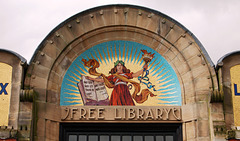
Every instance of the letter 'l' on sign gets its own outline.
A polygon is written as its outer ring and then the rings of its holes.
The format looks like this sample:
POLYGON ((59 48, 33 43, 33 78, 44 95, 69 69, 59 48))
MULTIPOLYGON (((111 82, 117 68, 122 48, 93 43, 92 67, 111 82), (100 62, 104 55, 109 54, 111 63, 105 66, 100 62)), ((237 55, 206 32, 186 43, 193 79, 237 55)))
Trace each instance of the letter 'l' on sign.
POLYGON ((234 92, 236 96, 240 96, 240 93, 238 93, 237 88, 237 84, 234 84, 234 92))
POLYGON ((6 88, 9 83, 4 83, 6 84, 0 83, 0 96, 3 92, 6 96, 8 94, 6 90, 6 88))

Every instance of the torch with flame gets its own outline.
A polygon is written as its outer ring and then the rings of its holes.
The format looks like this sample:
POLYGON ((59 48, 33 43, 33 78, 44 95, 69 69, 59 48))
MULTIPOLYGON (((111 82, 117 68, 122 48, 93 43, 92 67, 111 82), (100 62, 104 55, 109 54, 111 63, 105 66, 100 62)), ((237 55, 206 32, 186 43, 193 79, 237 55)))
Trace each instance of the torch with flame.
MULTIPOLYGON (((147 50, 140 50, 143 52, 142 59, 144 60, 145 64, 145 65, 149 63, 154 57, 154 54, 156 53, 151 54, 151 52, 149 53, 148 54, 147 50)), ((145 70, 146 72, 145 68, 144 68, 141 79, 140 78, 140 83, 141 83, 143 76, 145 70)))
POLYGON ((147 64, 154 58, 154 54, 156 53, 151 54, 151 52, 149 53, 145 50, 141 50, 143 53, 142 57, 146 65, 147 64))

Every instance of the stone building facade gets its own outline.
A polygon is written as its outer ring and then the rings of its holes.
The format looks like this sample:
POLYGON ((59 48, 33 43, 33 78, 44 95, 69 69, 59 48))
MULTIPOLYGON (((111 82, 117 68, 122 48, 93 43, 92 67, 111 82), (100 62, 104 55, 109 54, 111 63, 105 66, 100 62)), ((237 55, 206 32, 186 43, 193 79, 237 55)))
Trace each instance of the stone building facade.
POLYGON ((239 63, 239 52, 231 53, 220 59, 216 67, 200 42, 188 29, 173 19, 157 11, 143 7, 128 5, 106 5, 84 11, 73 16, 60 24, 50 32, 37 48, 29 64, 27 64, 25 59, 19 55, 10 51, 0 50, 0 64, 2 68, 1 73, 1 78, 5 82, 0 82, 1 86, 0 100, 6 101, 5 95, 9 100, 9 104, 4 105, 6 117, 1 119, 0 140, 32 140, 73 141, 77 140, 102 141, 118 140, 129 141, 141 140, 168 141, 175 140, 184 141, 199 140, 206 141, 239 139, 239 111, 238 94, 239 76, 237 72, 239 63), (108 73, 118 65, 127 67, 132 72, 108 73), (10 78, 5 78, 9 73, 13 74, 10 78), (124 73, 124 78, 119 76, 124 73))

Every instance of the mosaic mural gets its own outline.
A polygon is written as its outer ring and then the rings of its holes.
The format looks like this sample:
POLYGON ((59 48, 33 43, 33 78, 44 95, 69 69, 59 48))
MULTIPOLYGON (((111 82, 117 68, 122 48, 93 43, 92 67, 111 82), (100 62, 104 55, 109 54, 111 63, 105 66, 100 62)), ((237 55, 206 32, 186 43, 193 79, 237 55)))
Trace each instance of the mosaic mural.
POLYGON ((126 41, 119 40, 115 41, 111 41, 99 44, 87 50, 75 59, 68 69, 63 79, 61 87, 60 106, 72 106, 95 105, 108 105, 155 106, 180 106, 182 102, 181 99, 181 88, 176 73, 167 61, 158 53, 150 47, 131 41, 126 41))

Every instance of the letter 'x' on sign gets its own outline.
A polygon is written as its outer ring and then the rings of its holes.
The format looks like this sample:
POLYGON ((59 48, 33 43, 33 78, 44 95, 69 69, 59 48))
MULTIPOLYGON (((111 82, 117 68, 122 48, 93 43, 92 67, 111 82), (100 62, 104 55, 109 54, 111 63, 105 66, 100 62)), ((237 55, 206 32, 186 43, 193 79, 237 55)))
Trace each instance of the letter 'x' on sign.
POLYGON ((5 85, 2 84, 4 83, 0 83, 1 90, 0 91, 0 96, 3 92, 6 96, 8 94, 6 90, 6 88, 9 83, 5 83, 5 85))

